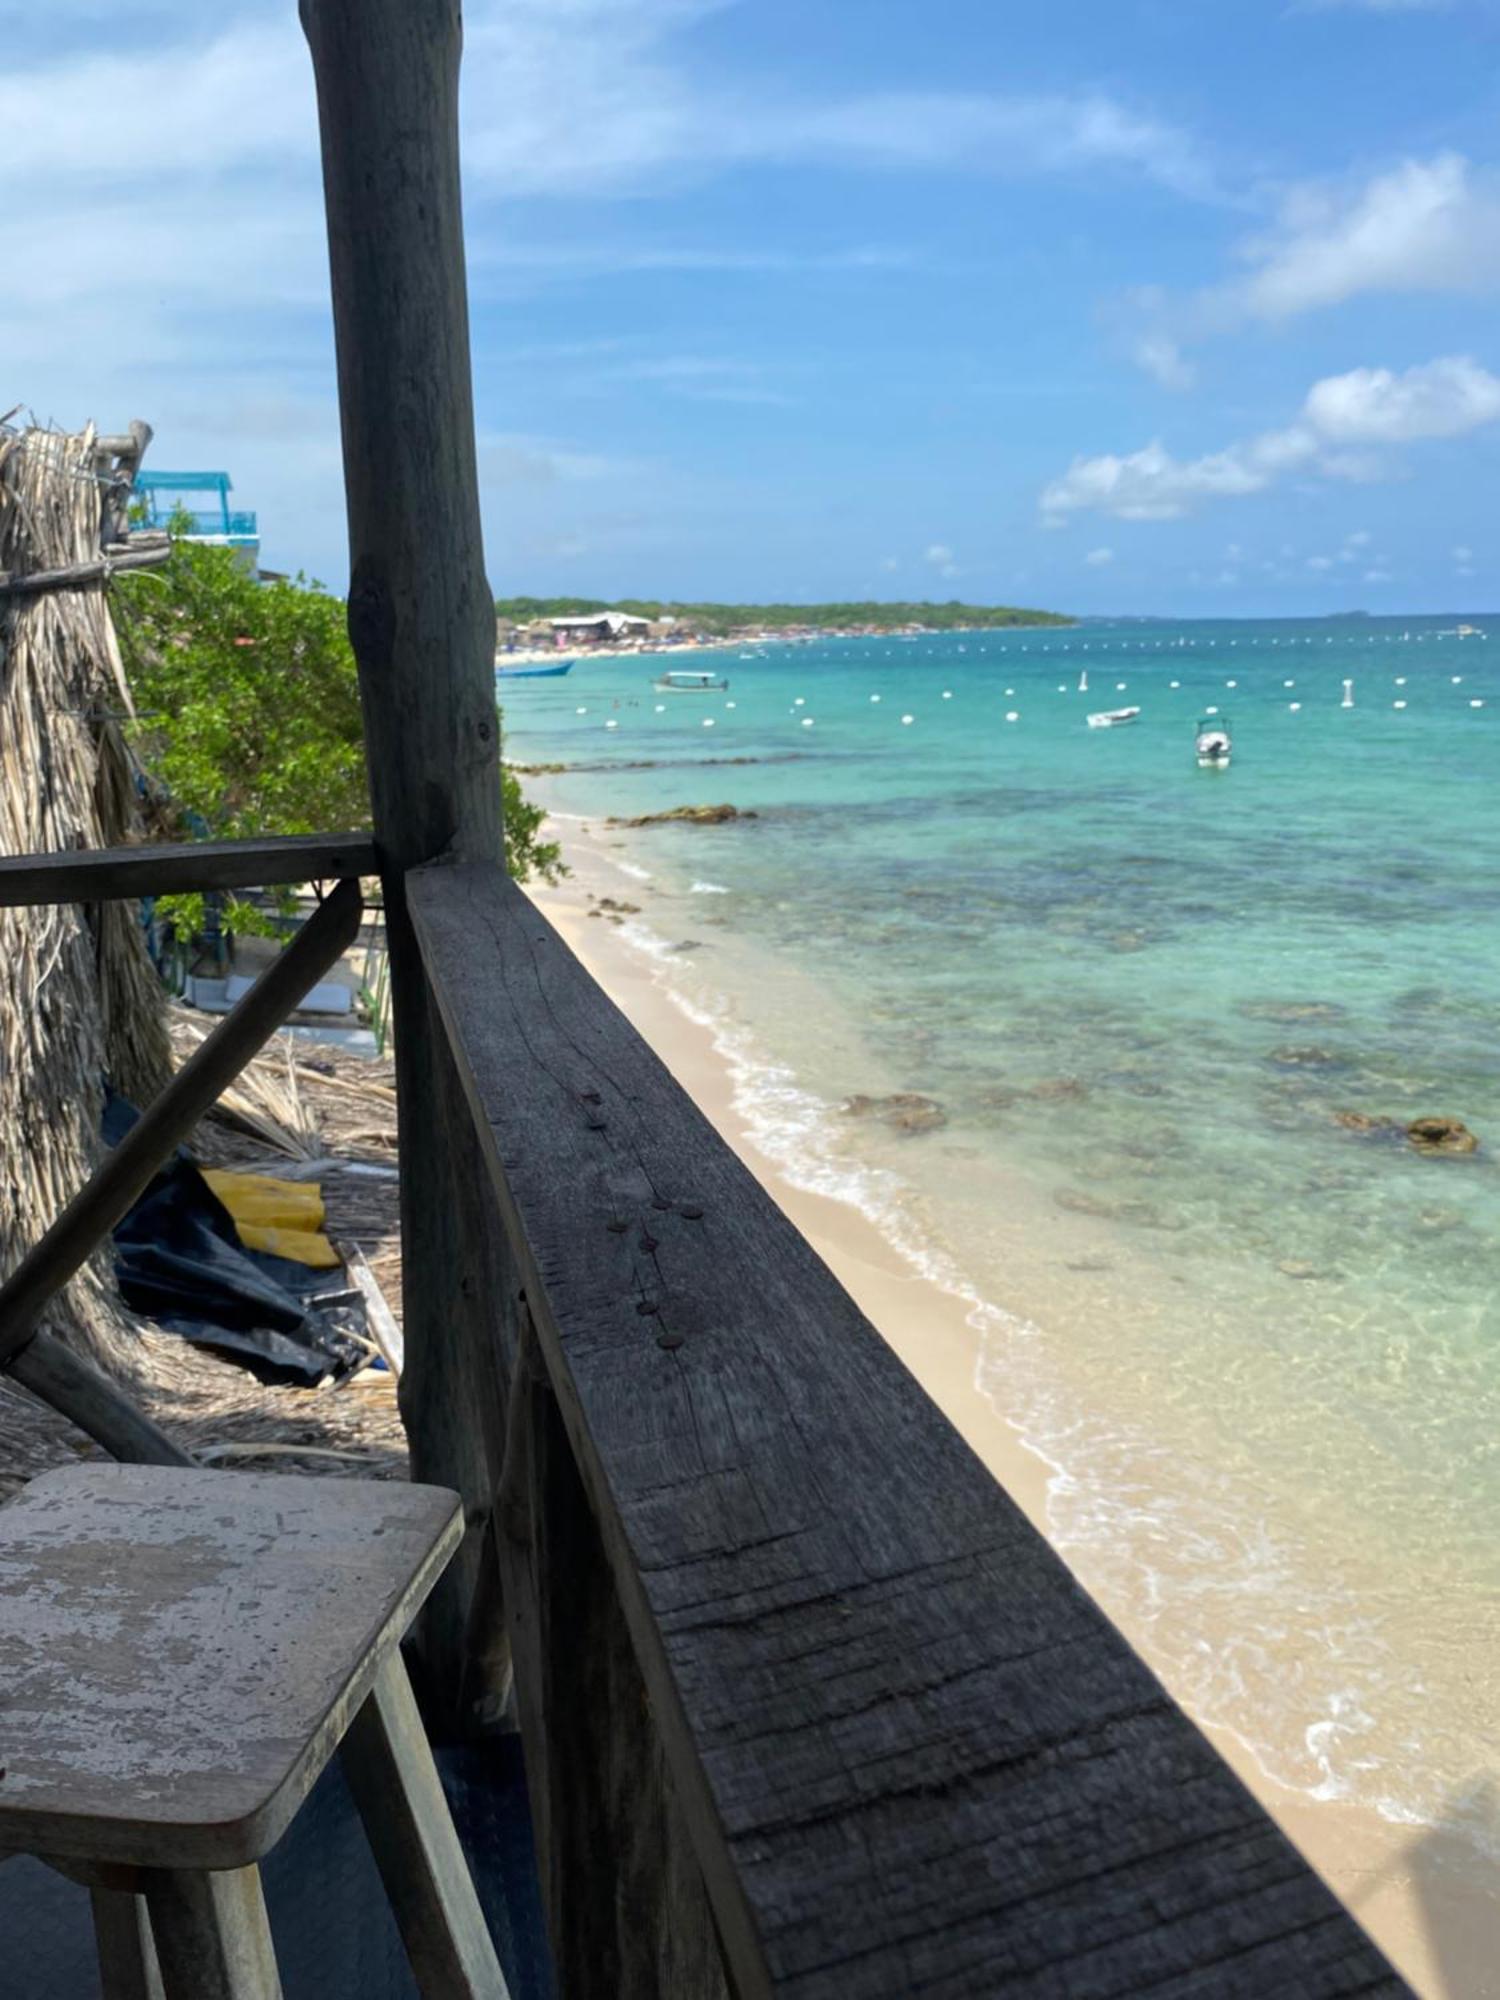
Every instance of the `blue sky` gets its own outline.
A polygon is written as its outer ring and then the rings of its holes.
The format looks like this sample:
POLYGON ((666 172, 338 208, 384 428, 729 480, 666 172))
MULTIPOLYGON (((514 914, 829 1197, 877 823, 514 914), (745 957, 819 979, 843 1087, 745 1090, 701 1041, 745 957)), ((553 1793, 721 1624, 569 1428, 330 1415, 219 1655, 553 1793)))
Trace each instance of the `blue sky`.
MULTIPOLYGON (((958 0, 472 0, 466 11, 464 171, 487 563, 495 590, 786 599, 956 596, 1082 610, 1224 615, 1343 609, 1473 609, 1499 604, 1494 493, 1500 462, 1500 0, 1058 0, 1027 8, 958 0)), ((63 423, 153 421, 158 465, 229 467, 240 504, 260 510, 264 561, 344 584, 347 562, 311 72, 292 4, 0 0, 7 265, 0 396, 63 423)))

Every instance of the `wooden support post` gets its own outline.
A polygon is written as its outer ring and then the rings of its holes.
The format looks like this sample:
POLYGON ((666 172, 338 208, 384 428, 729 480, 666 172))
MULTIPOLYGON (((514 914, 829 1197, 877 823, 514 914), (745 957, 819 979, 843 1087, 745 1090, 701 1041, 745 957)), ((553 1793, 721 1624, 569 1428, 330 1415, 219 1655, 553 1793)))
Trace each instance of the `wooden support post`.
POLYGON ((99 1961, 101 2000, 165 2000, 145 1898, 138 1893, 96 1887, 90 1891, 99 1961))
POLYGON ((459 0, 301 0, 319 100, 350 545, 349 628, 359 670, 373 815, 384 880, 399 1102, 406 1361, 399 1392, 416 1477, 460 1490, 471 1532, 424 1614, 418 1642, 431 1689, 452 1700, 460 1684, 469 1607, 498 1461, 499 1385, 494 1362, 495 1320, 512 1285, 477 1143, 428 989, 406 907, 405 870, 443 855, 503 862, 493 601, 483 572, 458 172, 457 91, 461 35, 459 0))
POLYGON ((257 1866, 215 1872, 162 1869, 146 1872, 146 1896, 166 2000, 281 2000, 281 1988, 257 1866))
POLYGON ((8 1367, 31 1336, 47 1303, 78 1271, 148 1185, 155 1173, 307 992, 357 937, 363 908, 358 882, 347 881, 315 912, 284 951, 186 1063, 40 1239, 0 1290, 0 1367, 8 1367))
POLYGON ((360 1813, 421 1993, 436 2000, 509 2000, 507 1988, 447 1804, 399 1649, 387 1656, 373 1688, 351 1724, 340 1750, 343 1768, 360 1813))

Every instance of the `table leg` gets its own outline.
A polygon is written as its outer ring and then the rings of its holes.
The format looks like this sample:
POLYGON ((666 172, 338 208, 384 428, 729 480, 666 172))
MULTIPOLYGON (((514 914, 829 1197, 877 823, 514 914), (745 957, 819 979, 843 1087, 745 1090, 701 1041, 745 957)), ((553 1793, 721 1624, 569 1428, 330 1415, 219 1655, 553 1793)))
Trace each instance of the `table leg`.
POLYGON ((99 1960, 102 2000, 165 2000, 145 1897, 124 1891, 95 1888, 90 1891, 99 1960))
POLYGON ((258 1870, 252 1866, 234 1870, 209 1872, 159 1869, 148 1872, 146 1892, 165 2000, 281 2000, 281 1989, 258 1870))
POLYGON ((343 1764, 424 2000, 509 2000, 508 1991, 453 1823, 399 1650, 393 1650, 340 1746, 343 1764))

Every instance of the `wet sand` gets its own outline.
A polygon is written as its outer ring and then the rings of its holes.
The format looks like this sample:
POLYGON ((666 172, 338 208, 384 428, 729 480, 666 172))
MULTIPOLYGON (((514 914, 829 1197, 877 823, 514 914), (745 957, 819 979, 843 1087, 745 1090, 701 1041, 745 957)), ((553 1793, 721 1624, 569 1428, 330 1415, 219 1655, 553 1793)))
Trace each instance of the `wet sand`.
MULTIPOLYGON (((533 898, 736 1153, 799 1228, 970 1446, 1039 1530, 1046 1534, 1049 1465, 1026 1446, 977 1385, 980 1339, 969 1319, 970 1304, 920 1275, 854 1206, 791 1186, 753 1144, 735 1106, 732 1079, 709 1030, 678 1009, 648 959, 606 917, 590 916, 590 898, 621 897, 621 876, 588 827, 554 821, 548 831, 562 840, 571 875, 556 889, 533 885, 533 898)), ((1361 1807, 1313 1801, 1266 1776, 1246 1746, 1228 1730, 1207 1730, 1222 1754, 1419 1992, 1439 2000, 1478 2000, 1500 1995, 1500 1899, 1477 1850, 1459 1833, 1431 1827, 1400 1827, 1361 1807)), ((1125 1634, 1171 1687, 1170 1673, 1128 1625, 1125 1634)), ((650 889, 642 884, 628 893, 649 904, 650 889)), ((1455 1812, 1480 1802, 1455 1801, 1455 1812)))

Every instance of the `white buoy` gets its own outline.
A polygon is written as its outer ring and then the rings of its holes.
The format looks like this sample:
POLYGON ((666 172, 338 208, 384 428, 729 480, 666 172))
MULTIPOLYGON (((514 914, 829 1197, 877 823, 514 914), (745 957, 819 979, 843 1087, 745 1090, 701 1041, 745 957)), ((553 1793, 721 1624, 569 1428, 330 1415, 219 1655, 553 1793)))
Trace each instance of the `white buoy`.
POLYGON ((1352 679, 1344 679, 1343 684, 1343 697, 1341 706, 1346 709, 1352 709, 1354 705, 1353 692, 1354 683, 1352 679))
POLYGON ((579 706, 576 710, 577 715, 584 715, 588 712, 586 706, 579 706))
POLYGON ((1295 682, 1291 679, 1286 679, 1283 684, 1286 689, 1294 688, 1295 682))
POLYGON ((1483 707, 1485 702, 1480 698, 1470 698, 1469 705, 1472 709, 1478 709, 1483 707))
POLYGON ((1116 691, 1125 691, 1128 683, 1122 682, 1116 684, 1116 691))
POLYGON ((872 704, 879 704, 882 698, 878 693, 870 695, 869 699, 872 704))
POLYGON ((736 702, 732 700, 728 700, 725 704, 726 710, 734 710, 737 706, 736 702))
POLYGON ((1169 684, 1169 688, 1174 689, 1180 688, 1180 681, 1176 680, 1172 680, 1169 684))
POLYGON ((1233 689, 1237 688, 1237 680, 1231 679, 1226 681, 1226 688, 1233 689))
POLYGON ((712 718, 704 718, 702 724, 703 728, 711 728, 715 726, 715 720, 712 718))
POLYGON ((1300 712, 1302 704, 1297 701, 1288 704, 1290 712, 1295 713, 1300 712))
POLYGON ((1396 699, 1392 704, 1394 709, 1399 710, 1403 710, 1407 707, 1407 703, 1405 699, 1396 699))
POLYGON ((912 714, 903 714, 901 718, 901 722, 903 726, 911 725, 915 719, 912 714))
POLYGON ((1019 713, 1015 711, 1009 711, 1006 715, 1005 720, 1009 723, 1016 723, 1019 719, 1019 713))
POLYGON ((1213 705, 1208 705, 1204 712, 1210 715, 1216 715, 1219 711, 1217 706, 1213 705))
POLYGON ((619 727, 617 720, 611 719, 606 721, 604 726, 608 730, 612 730, 619 727))
POLYGON ((1014 697, 1015 692, 1013 688, 1007 688, 1004 692, 1007 697, 1014 697))
POLYGON ((805 728, 814 726, 814 719, 810 717, 806 717, 802 719, 801 725, 805 728))
POLYGON ((1399 687, 1407 685, 1407 677, 1396 677, 1394 684, 1399 687))
POLYGON ((949 700, 953 698, 951 690, 943 690, 941 697, 944 700, 949 700))
POLYGON ((1462 684, 1463 676, 1452 676, 1450 684, 1457 686, 1462 684))
POLYGON ((794 698, 793 707, 798 708, 805 706, 805 698, 801 697, 794 698))
POLYGON ((657 704, 655 707, 655 713, 660 714, 665 712, 665 704, 657 704))

